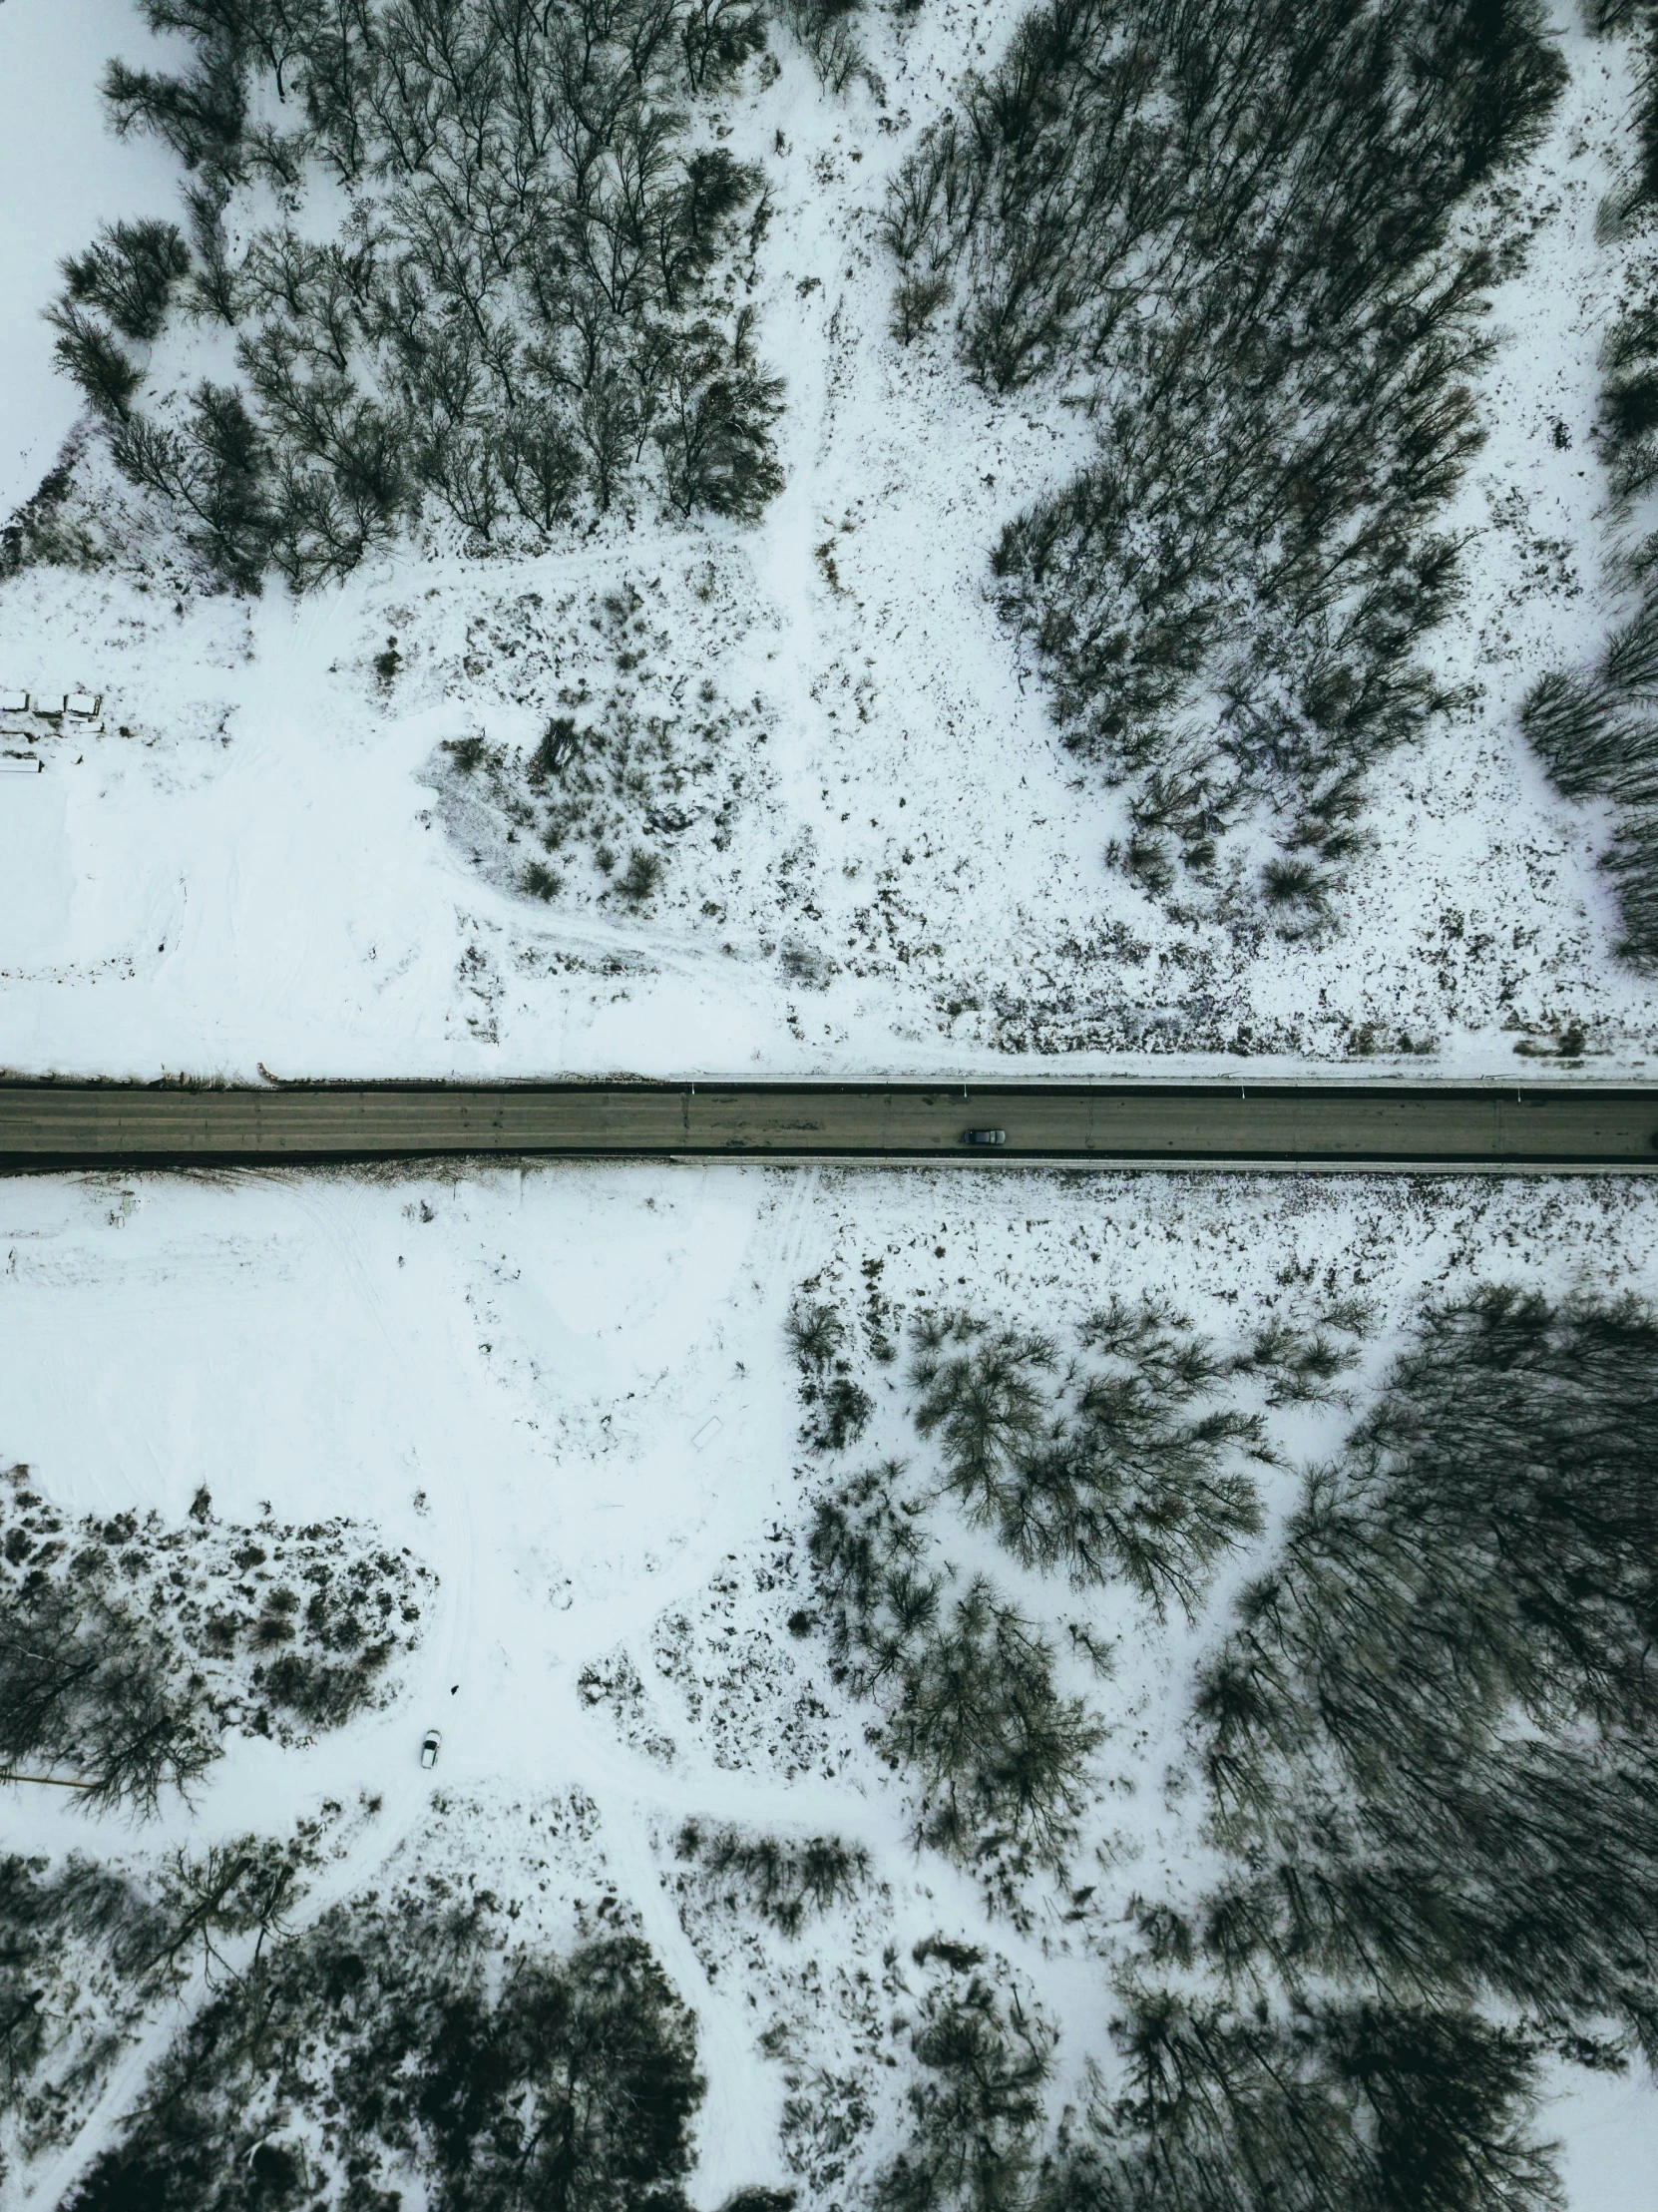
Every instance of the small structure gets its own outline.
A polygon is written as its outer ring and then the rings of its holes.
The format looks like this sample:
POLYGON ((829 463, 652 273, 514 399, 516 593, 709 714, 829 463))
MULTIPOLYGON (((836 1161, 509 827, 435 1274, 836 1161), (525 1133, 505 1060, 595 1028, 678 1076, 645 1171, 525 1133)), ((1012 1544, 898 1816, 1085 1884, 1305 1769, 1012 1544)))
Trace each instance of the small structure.
POLYGON ((96 735, 103 733, 102 713, 105 693, 79 690, 57 695, 37 695, 25 689, 0 688, 0 736, 11 736, 32 743, 72 726, 79 732, 96 735))
POLYGON ((0 773, 40 773, 44 762, 34 753, 0 752, 0 773))

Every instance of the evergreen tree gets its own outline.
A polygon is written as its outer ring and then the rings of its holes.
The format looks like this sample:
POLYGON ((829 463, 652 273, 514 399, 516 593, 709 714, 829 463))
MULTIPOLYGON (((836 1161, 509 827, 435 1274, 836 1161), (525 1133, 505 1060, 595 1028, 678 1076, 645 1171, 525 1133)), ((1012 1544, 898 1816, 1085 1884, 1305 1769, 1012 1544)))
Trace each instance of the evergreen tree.
POLYGON ((177 226, 155 221, 107 225, 84 254, 67 256, 61 265, 66 282, 65 295, 70 302, 99 309, 122 335, 135 341, 152 341, 161 331, 174 283, 189 272, 192 257, 177 226))

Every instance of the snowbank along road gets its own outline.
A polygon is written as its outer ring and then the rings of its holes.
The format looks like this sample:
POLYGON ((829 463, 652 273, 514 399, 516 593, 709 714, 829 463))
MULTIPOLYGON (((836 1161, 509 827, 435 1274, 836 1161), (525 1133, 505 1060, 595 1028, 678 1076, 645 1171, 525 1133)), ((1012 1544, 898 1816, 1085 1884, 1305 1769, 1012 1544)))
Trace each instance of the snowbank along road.
POLYGON ((285 1158, 342 1160, 443 1154, 1008 1160, 1083 1160, 1108 1164, 1451 1167, 1546 1171, 1568 1168, 1658 1169, 1658 1090, 1563 1084, 1548 1087, 1215 1086, 977 1086, 657 1084, 467 1086, 280 1085, 269 1089, 18 1084, 0 1086, 0 1162, 7 1166, 285 1158))

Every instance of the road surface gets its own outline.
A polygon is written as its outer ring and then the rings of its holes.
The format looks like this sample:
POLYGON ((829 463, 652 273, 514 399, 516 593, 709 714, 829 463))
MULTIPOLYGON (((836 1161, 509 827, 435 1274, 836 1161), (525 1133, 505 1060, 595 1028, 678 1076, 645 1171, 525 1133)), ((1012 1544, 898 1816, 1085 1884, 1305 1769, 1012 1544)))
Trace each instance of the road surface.
POLYGON ((451 1155, 635 1156, 959 1161, 964 1164, 1062 1159, 1123 1166, 1241 1166, 1658 1170, 1658 1090, 1578 1084, 1528 1088, 1325 1084, 1199 1085, 1033 1085, 815 1084, 298 1085, 225 1089, 0 1082, 0 1167, 351 1160, 451 1155), (1006 1142, 981 1148, 963 1141, 969 1128, 1001 1128, 1006 1142))

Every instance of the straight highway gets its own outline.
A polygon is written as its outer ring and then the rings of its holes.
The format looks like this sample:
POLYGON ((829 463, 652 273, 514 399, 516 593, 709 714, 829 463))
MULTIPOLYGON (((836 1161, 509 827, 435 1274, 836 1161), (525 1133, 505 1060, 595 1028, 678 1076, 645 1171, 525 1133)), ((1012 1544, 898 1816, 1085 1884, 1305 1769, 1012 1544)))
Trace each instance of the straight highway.
POLYGON ((367 1160, 452 1155, 887 1160, 992 1163, 1066 1161, 1125 1167, 1460 1168, 1523 1171, 1594 1168, 1658 1171, 1658 1088, 1563 1083, 1531 1087, 1325 1083, 1192 1085, 824 1083, 286 1084, 259 1087, 0 1082, 0 1168, 367 1160), (970 1131, 1001 1131, 1000 1142, 970 1141, 970 1131))

